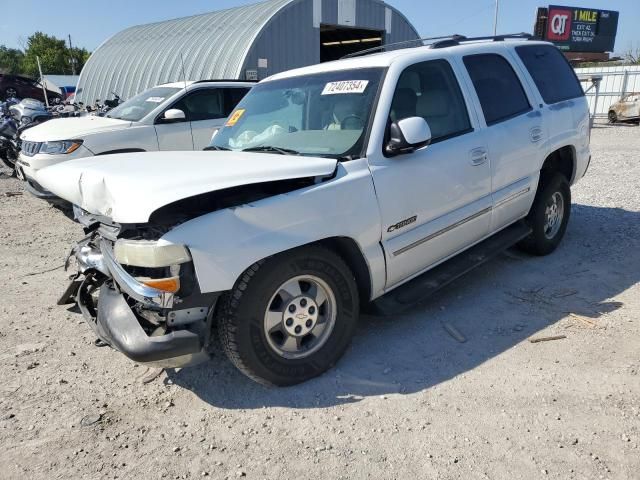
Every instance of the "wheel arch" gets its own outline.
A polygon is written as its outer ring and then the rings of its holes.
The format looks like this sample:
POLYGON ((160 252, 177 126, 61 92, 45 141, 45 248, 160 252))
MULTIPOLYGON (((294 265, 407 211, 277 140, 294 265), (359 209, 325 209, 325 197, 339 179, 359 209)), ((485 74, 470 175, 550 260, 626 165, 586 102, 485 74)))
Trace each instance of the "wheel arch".
POLYGON ((349 237, 331 237, 307 244, 310 245, 318 244, 322 245, 338 254, 344 260, 351 271, 354 275, 360 295, 361 303, 365 304, 370 301, 372 293, 372 275, 367 261, 363 252, 355 240, 349 237))
POLYGON ((572 145, 566 145, 555 150, 549 154, 543 163, 541 170, 541 182, 542 182, 550 178, 554 173, 559 172, 565 177, 570 185, 574 183, 576 171, 576 148, 572 145))

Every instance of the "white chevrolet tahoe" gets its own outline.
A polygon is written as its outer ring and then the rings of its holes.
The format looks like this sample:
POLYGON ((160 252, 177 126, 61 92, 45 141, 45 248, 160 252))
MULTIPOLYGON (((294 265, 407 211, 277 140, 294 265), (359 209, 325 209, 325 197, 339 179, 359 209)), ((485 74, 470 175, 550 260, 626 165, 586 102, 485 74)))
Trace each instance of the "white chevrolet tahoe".
POLYGON ((161 85, 142 92, 107 113, 104 117, 94 116, 55 119, 27 130, 22 135, 22 148, 17 164, 17 175, 24 180, 26 189, 37 197, 56 203, 58 199, 39 185, 37 175, 39 170, 65 161, 114 153, 173 150, 201 150, 209 144, 215 128, 222 126, 224 120, 254 84, 250 82, 222 81, 188 81, 161 85))
POLYGON ((265 384, 290 385, 309 379, 329 369, 348 347, 362 306, 395 314, 494 254, 516 243, 533 254, 546 255, 556 249, 566 230, 571 208, 570 186, 584 176, 589 163, 589 110, 580 84, 561 52, 550 44, 513 36, 484 39, 451 38, 428 45, 360 56, 278 74, 256 85, 229 117, 206 151, 120 155, 66 163, 41 171, 41 182, 46 188, 80 207, 87 237, 73 249, 79 271, 59 302, 76 301, 98 337, 136 362, 165 366, 184 366, 204 359, 216 332, 228 357, 245 375, 265 384))

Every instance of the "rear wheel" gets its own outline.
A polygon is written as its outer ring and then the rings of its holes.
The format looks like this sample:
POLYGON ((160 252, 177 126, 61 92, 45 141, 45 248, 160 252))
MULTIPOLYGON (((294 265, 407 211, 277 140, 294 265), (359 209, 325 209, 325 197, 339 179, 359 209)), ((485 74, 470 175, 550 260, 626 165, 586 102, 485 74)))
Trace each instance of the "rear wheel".
POLYGON ((561 173, 556 173, 549 176, 542 176, 534 202, 526 220, 533 230, 531 235, 520 242, 519 247, 526 251, 535 255, 546 255, 552 253, 560 243, 565 233, 570 215, 571 203, 571 193, 567 179, 561 173))
POLYGON ((313 246, 296 249, 255 264, 246 271, 223 301, 218 320, 218 331, 224 351, 237 368, 251 378, 263 384, 283 386, 297 384, 321 374, 335 364, 349 345, 359 314, 359 297, 354 276, 342 259, 332 251, 320 246, 313 246))
POLYGON ((14 88, 10 87, 11 88, 7 88, 5 92, 5 99, 17 97, 17 92, 14 88))

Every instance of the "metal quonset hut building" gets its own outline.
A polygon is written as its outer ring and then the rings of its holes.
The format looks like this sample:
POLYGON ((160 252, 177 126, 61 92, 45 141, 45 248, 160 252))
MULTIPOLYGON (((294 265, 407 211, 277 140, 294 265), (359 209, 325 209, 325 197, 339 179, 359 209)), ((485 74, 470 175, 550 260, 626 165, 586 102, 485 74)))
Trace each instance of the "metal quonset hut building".
POLYGON ((270 0, 260 3, 231 9, 128 28, 114 35, 96 49, 81 72, 76 95, 78 100, 87 103, 110 98, 112 91, 126 99, 147 88, 163 83, 184 80, 221 79, 261 79, 284 70, 336 59, 348 53, 388 43, 417 39, 418 33, 401 12, 379 0, 270 0))

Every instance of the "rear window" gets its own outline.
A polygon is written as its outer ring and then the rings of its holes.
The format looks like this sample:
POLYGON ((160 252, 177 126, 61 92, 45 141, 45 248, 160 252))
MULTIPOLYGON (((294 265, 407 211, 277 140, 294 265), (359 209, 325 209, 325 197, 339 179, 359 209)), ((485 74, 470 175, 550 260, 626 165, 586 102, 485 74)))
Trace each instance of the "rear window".
POLYGON ((478 96, 486 121, 489 126, 515 117, 531 110, 531 108, 521 83, 508 61, 502 56, 495 54, 480 54, 478 55, 465 56, 463 60, 478 96))
POLYGON ((583 96, 584 92, 572 68, 562 53, 555 47, 543 45, 516 46, 516 51, 531 75, 546 104, 553 104, 562 101, 583 96))

